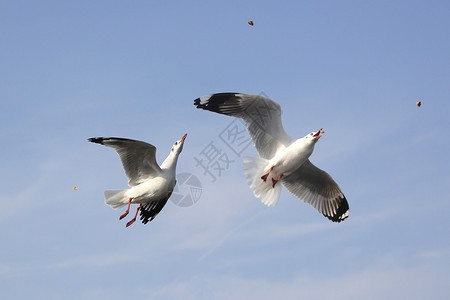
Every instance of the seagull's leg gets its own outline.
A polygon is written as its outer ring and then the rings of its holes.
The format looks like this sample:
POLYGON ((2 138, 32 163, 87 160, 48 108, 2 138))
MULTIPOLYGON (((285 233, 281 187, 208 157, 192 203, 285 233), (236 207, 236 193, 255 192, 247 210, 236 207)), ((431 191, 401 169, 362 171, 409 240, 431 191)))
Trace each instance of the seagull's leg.
POLYGON ((281 176, 280 174, 276 180, 272 178, 272 185, 274 189, 276 183, 283 177, 283 174, 281 174, 281 176))
POLYGON ((126 227, 128 227, 133 224, 136 220, 137 215, 142 206, 141 204, 137 209, 135 215, 133 219, 129 221, 126 225, 126 227))
POLYGON ((262 176, 261 177, 261 178, 265 183, 269 174, 273 169, 275 166, 272 166, 267 173, 262 176))
POLYGON ((124 217, 128 215, 131 203, 131 202, 133 198, 130 198, 128 202, 128 206, 126 211, 125 212, 125 213, 120 216, 119 220, 123 219, 124 217))

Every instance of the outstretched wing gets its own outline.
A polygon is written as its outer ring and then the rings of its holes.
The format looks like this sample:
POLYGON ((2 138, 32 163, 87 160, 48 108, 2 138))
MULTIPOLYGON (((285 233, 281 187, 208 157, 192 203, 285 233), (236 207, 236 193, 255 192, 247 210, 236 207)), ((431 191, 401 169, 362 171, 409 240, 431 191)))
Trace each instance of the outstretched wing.
POLYGON ((281 109, 279 104, 272 100, 264 96, 238 93, 218 93, 201 97, 194 100, 194 104, 198 108, 243 119, 255 146, 260 156, 267 159, 271 159, 278 150, 283 149, 291 144, 293 140, 283 129, 281 118, 281 109))
POLYGON ((114 148, 120 157, 123 167, 128 178, 128 183, 131 187, 137 185, 160 174, 161 170, 156 161, 156 147, 150 144, 140 141, 130 139, 111 137, 99 137, 87 139, 91 142, 97 143, 114 148))
POLYGON ((283 185, 294 195, 305 202, 310 204, 327 218, 334 222, 341 222, 349 216, 349 205, 344 195, 336 183, 329 174, 313 165, 308 159, 303 165, 294 172, 282 178, 283 185))

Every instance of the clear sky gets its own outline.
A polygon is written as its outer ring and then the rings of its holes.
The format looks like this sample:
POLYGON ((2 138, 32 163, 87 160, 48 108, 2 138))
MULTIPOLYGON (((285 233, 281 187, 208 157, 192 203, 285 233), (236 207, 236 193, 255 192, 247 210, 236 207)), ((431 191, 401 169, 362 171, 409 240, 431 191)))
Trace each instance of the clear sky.
MULTIPOLYGON (((450 175, 449 171, 450 59, 450 1, 13 1, 0 1, 0 100, 1 173, 0 188, 0 298, 10 299, 326 299, 450 299, 450 175), (205 94, 232 91, 266 95, 281 104, 284 128, 296 139, 322 127, 326 130, 310 160, 331 174, 346 195, 350 206, 350 218, 339 224, 331 222, 283 189, 278 206, 267 208, 251 194, 242 170, 242 155, 257 155, 252 146, 233 152, 224 138, 227 128, 238 125, 229 117, 195 109, 192 100, 205 94), (189 133, 176 172, 193 175, 201 184, 201 196, 195 204, 184 208, 170 201, 153 222, 124 227, 129 218, 118 220, 124 209, 116 211, 104 204, 103 190, 127 188, 127 181, 119 159, 112 149, 90 143, 85 139, 96 136, 115 136, 143 140, 157 146, 157 159, 161 163, 177 139, 189 133), (198 165, 207 148, 213 146, 221 152, 223 170, 210 169, 215 179, 198 165)), ((189 195, 189 185, 178 186, 178 195, 189 195)))

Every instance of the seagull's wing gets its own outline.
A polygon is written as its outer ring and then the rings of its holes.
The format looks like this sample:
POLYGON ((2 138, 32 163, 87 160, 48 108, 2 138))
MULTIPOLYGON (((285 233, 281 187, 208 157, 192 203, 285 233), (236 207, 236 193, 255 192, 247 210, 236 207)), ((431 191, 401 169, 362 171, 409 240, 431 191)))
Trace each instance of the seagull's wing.
POLYGON ((194 104, 198 108, 243 119, 255 146, 260 156, 267 159, 271 159, 279 149, 283 149, 292 143, 293 139, 284 131, 281 120, 281 109, 279 104, 269 98, 259 95, 254 95, 238 93, 218 93, 201 97, 194 100, 194 104))
POLYGON ((114 148, 120 157, 123 167, 128 178, 128 183, 130 186, 134 186, 156 176, 162 172, 156 161, 156 147, 150 144, 140 141, 128 139, 111 137, 99 137, 87 139, 91 142, 97 143, 114 148))
POLYGON ((349 216, 349 206, 345 197, 339 187, 329 174, 313 165, 308 159, 303 165, 294 172, 282 178, 282 182, 287 189, 298 198, 310 204, 327 218, 334 222, 341 222, 349 216))
POLYGON ((155 200, 153 200, 144 204, 142 204, 140 211, 140 220, 141 220, 143 224, 145 224, 151 221, 155 218, 157 214, 159 214, 167 202, 170 197, 171 193, 170 193, 167 198, 163 199, 155 200))

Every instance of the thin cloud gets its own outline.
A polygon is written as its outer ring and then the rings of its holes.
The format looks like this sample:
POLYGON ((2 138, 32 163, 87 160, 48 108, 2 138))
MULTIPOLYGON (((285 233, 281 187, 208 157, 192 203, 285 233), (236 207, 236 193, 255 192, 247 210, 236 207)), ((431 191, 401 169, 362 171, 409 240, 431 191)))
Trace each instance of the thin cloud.
POLYGON ((447 287, 449 282, 449 272, 444 270, 433 270, 425 266, 382 269, 375 267, 360 271, 350 275, 345 275, 345 268, 340 276, 334 277, 330 276, 300 275, 288 280, 270 280, 232 276, 204 277, 189 278, 182 282, 178 282, 165 286, 154 292, 152 296, 179 298, 193 297, 197 299, 207 299, 211 297, 215 299, 269 299, 273 298, 292 299, 323 299, 327 298, 340 299, 381 299, 386 298, 399 299, 404 298, 406 290, 409 299, 423 299, 427 298, 438 299, 443 299, 450 295, 447 287), (204 297, 199 291, 206 291, 208 295, 204 297))

